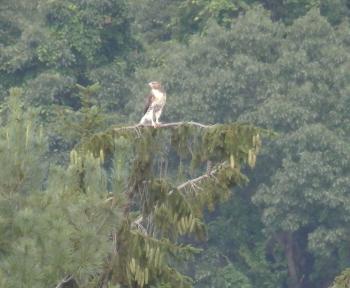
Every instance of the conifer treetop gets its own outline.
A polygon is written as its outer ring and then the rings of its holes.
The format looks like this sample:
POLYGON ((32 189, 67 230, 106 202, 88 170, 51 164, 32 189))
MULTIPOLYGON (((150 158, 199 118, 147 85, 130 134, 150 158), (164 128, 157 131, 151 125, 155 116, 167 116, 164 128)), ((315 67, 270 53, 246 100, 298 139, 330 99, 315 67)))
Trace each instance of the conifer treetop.
POLYGON ((220 124, 208 125, 196 122, 172 122, 160 124, 156 127, 138 124, 123 126, 114 126, 102 132, 94 134, 84 139, 73 151, 81 155, 89 153, 111 165, 110 158, 113 168, 129 172, 124 173, 123 183, 126 200, 124 212, 124 223, 121 229, 114 234, 114 253, 109 262, 109 270, 101 276, 106 282, 106 275, 114 275, 115 283, 140 287, 147 287, 160 281, 171 284, 175 287, 190 287, 191 280, 177 271, 172 266, 174 258, 186 258, 199 250, 189 245, 178 244, 179 236, 192 234, 199 239, 206 239, 206 230, 203 221, 203 212, 206 208, 212 211, 216 204, 228 199, 232 187, 246 183, 248 179, 241 173, 241 167, 247 165, 253 168, 261 146, 261 135, 270 134, 270 132, 245 123, 220 124))

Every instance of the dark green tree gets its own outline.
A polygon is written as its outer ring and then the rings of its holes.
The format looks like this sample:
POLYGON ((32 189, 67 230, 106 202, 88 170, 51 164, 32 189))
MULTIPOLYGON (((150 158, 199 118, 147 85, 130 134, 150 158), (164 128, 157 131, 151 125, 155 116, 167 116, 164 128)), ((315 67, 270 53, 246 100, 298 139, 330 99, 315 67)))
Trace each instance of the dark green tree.
POLYGON ((205 125, 193 122, 167 123, 156 129, 137 125, 124 127, 113 127, 101 133, 94 133, 96 118, 93 111, 88 108, 88 100, 98 87, 94 85, 89 87, 79 87, 84 101, 80 127, 73 127, 82 141, 71 151, 68 168, 51 164, 48 174, 45 158, 47 140, 42 129, 36 127, 35 117, 30 123, 26 115, 32 111, 22 109, 23 98, 19 88, 12 89, 9 97, 7 119, 1 128, 1 162, 13 165, 1 173, 1 206, 7 208, 1 210, 1 229, 4 233, 1 247, 0 280, 4 287, 19 287, 26 285, 33 287, 45 287, 56 284, 61 287, 66 283, 80 287, 109 287, 113 285, 148 287, 162 283, 178 287, 190 287, 191 279, 179 272, 175 263, 185 259, 198 250, 180 241, 180 236, 194 234, 200 239, 205 239, 206 235, 203 219, 203 208, 213 209, 216 203, 227 199, 233 186, 246 182, 246 178, 241 172, 241 166, 247 165, 254 167, 261 143, 260 135, 263 131, 249 125, 237 124, 205 125), (180 161, 171 162, 169 157, 173 153, 180 161), (208 170, 204 167, 209 160, 213 166, 208 170))
POLYGON ((321 14, 326 17, 333 24, 338 24, 349 16, 349 7, 347 1, 343 0, 337 0, 333 1, 327 0, 287 0, 283 1, 273 0, 264 0, 261 1, 265 8, 269 9, 272 13, 272 17, 276 20, 281 20, 288 24, 290 24, 295 20, 300 17, 305 16, 310 10, 315 8, 320 9, 321 14))
POLYGON ((26 105, 41 107, 41 116, 46 123, 57 121, 54 111, 56 106, 67 106, 75 110, 79 109, 80 101, 75 85, 77 83, 84 85, 99 82, 103 85, 98 96, 104 110, 109 111, 117 111, 122 115, 129 91, 126 79, 128 74, 132 72, 133 62, 132 57, 128 58, 132 48, 137 46, 131 33, 126 0, 92 1, 69 0, 61 1, 52 1, 42 0, 30 1, 17 0, 3 2, 0 9, 1 34, 0 59, 0 77, 2 85, 5 91, 12 86, 24 86, 26 105))
MULTIPOLYGON (((22 91, 18 88, 12 88, 7 102, 2 108, 0 159, 2 167, 7 167, 1 171, 0 182, 1 223, 0 228, 2 234, 1 242, 0 281, 2 287, 46 287, 54 285, 67 275, 74 274, 76 281, 85 287, 91 287, 96 281, 90 278, 104 270, 104 262, 110 251, 110 234, 119 227, 120 215, 123 197, 113 182, 108 186, 107 177, 101 166, 101 160, 87 153, 83 160, 72 151, 70 164, 67 168, 51 165, 48 173, 47 137, 32 109, 24 110, 22 91), (119 202, 110 201, 112 193, 119 202), (83 169, 85 177, 82 182, 81 175, 83 169)), ((115 175, 112 170, 109 177, 113 180, 115 175)))
MULTIPOLYGON (((268 144, 264 154, 264 161, 259 162, 247 193, 249 208, 261 213, 261 227, 265 226, 265 236, 259 235, 266 257, 261 265, 267 260, 268 272, 276 262, 282 265, 277 269, 284 275, 289 274, 288 281, 283 276, 279 280, 292 287, 327 286, 337 274, 348 265, 349 257, 342 252, 347 246, 346 236, 348 232, 347 213, 335 204, 339 199, 346 204, 348 191, 347 144, 349 131, 348 86, 349 44, 346 36, 349 31, 347 22, 334 27, 320 13, 320 9, 316 7, 289 26, 272 21, 268 12, 261 8, 254 8, 241 17, 234 20, 230 30, 213 24, 204 35, 192 37, 187 45, 164 44, 150 52, 150 61, 147 68, 143 67, 135 72, 139 83, 146 78, 164 79, 169 96, 168 119, 194 119, 198 121, 226 122, 238 119, 271 129, 279 133, 280 137, 268 144)), ((245 271, 243 258, 236 257, 238 248, 227 248, 233 254, 230 259, 241 271, 245 271)), ((212 234, 216 239, 219 234, 212 234)), ((226 234, 220 239, 225 240, 226 234)))
POLYGON ((77 151, 89 149, 95 155, 114 153, 118 154, 118 150, 114 150, 116 140, 125 142, 132 151, 133 159, 129 161, 126 190, 128 199, 124 211, 124 226, 115 234, 117 251, 110 261, 110 271, 104 275, 103 280, 128 285, 135 283, 140 287, 162 283, 169 283, 171 287, 190 287, 190 281, 175 269, 174 261, 186 258, 196 251, 191 245, 182 245, 179 237, 192 233, 202 240, 206 235, 203 221, 203 209, 207 207, 212 210, 216 202, 228 199, 231 187, 245 182, 246 178, 240 172, 240 167, 245 163, 254 167, 260 144, 259 130, 248 125, 238 124, 225 124, 208 126, 193 122, 165 123, 156 129, 137 125, 125 127, 117 127, 95 135, 80 145, 77 151), (203 165, 210 161, 213 168, 203 173, 203 165), (176 165, 170 161, 172 152, 179 160, 176 165))
MULTIPOLYGON (((117 0, 92 1, 2 0, 0 7, 0 42, 1 158, 2 175, 3 191, 20 191, 14 199, 2 198, 1 235, 10 235, 4 238, 1 271, 2 286, 18 287, 24 280, 34 287, 68 283, 95 287, 97 282, 128 283, 136 279, 134 274, 122 279, 126 272, 110 259, 124 263, 137 263, 145 265, 147 259, 117 237, 128 232, 149 232, 152 223, 155 213, 141 197, 143 190, 131 181, 136 175, 133 155, 151 150, 148 144, 140 144, 139 137, 157 148, 151 167, 143 167, 144 180, 155 192, 154 175, 166 180, 164 185, 173 189, 204 172, 207 161, 194 153, 193 147, 204 141, 202 133, 213 128, 184 123, 162 127, 156 130, 133 126, 126 129, 106 130, 111 124, 139 120, 147 85, 150 80, 161 80, 169 94, 163 120, 229 123, 239 120, 277 131, 280 136, 265 144, 263 156, 252 173, 243 169, 251 181, 249 186, 235 191, 228 202, 213 214, 202 211, 209 222, 208 243, 199 245, 204 250, 187 270, 197 285, 216 286, 244 285, 254 287, 328 287, 336 275, 349 266, 348 243, 348 136, 350 132, 349 109, 349 4, 344 0, 247 0, 147 1, 117 0), (72 261, 64 254, 56 264, 47 258, 51 249, 57 256, 65 248, 91 252, 88 241, 76 241, 80 232, 88 234, 86 222, 103 236, 98 239, 91 237, 99 246, 94 259, 72 261), (87 206, 96 212, 105 200, 107 205, 105 226, 99 230, 96 225, 100 219, 95 212, 89 213, 87 206), (55 234, 49 229, 58 217, 73 238, 55 234), (177 139, 174 130, 189 128, 191 136, 177 139), (111 252, 117 243, 127 251, 120 259, 111 252), (28 279, 31 270, 45 271, 39 279, 28 279), (36 261, 38 267, 30 268, 27 264, 39 254, 46 256, 36 261), (10 94, 23 96, 7 98, 8 87, 21 86, 23 90, 13 89, 10 94), (27 263, 15 270, 17 261, 23 253, 27 263), (173 140, 190 142, 175 149, 173 140), (65 262, 70 263, 66 270, 56 268, 65 262), (8 274, 12 268, 15 276, 10 282, 8 274), (87 193, 93 185, 89 180, 99 192, 87 193), (190 152, 182 153, 186 145, 192 148, 190 152), (47 246, 38 243, 47 236, 47 246), (76 143, 82 143, 73 150, 69 158, 69 152, 76 143), (27 230, 34 225, 44 230, 27 230), (59 207, 69 207, 69 213, 59 207), (37 217, 37 210, 45 217, 37 217)), ((173 259, 170 251, 183 240, 188 243, 187 233, 175 232, 168 247, 160 241, 166 265, 182 272, 186 270, 173 259)), ((149 286, 171 287, 180 278, 162 279, 149 272, 149 286)), ((222 159, 231 159, 231 154, 222 158, 218 153, 211 161, 216 169, 222 159)), ((347 271, 334 282, 346 286, 347 271)), ((211 208, 222 198, 205 199, 211 208)), ((151 260, 150 270, 159 270, 151 260)), ((147 242, 131 241, 141 247, 147 242)), ((184 254, 194 249, 186 247, 184 254)))

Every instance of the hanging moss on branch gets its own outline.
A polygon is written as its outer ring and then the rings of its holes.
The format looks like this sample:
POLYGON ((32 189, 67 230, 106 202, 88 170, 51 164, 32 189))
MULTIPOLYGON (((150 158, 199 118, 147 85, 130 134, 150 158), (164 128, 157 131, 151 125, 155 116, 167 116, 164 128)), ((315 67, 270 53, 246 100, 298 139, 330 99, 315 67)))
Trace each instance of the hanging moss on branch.
POLYGON ((127 171, 118 183, 123 185, 127 200, 125 204, 123 225, 114 235, 115 254, 108 262, 108 272, 102 274, 101 281, 108 281, 134 287, 149 287, 161 282, 168 283, 173 287, 190 287, 191 280, 175 270, 171 264, 178 254, 180 258, 187 257, 198 250, 190 246, 183 246, 177 242, 180 236, 192 234, 199 239, 206 239, 206 230, 203 221, 203 212, 206 208, 212 211, 217 203, 227 200, 233 186, 245 184, 248 180, 241 172, 241 167, 247 165, 254 167, 261 145, 261 135, 267 135, 269 132, 247 124, 223 124, 207 125, 195 122, 175 122, 161 124, 156 127, 140 125, 120 126, 114 127, 86 138, 75 148, 76 153, 91 153, 103 163, 109 159, 123 159, 122 161, 114 160, 113 165, 118 167, 118 171, 127 171), (180 183, 177 176, 180 170, 183 177, 180 183), (124 143, 122 151, 119 143, 124 143))

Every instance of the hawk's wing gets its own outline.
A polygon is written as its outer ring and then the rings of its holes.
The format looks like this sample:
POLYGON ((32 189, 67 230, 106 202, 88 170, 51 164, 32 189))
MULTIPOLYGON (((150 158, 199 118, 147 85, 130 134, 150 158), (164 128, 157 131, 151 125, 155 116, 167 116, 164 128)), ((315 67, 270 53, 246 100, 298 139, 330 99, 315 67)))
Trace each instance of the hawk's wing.
POLYGON ((147 97, 146 102, 144 108, 144 113, 146 113, 153 102, 154 101, 154 97, 153 94, 149 94, 147 97))

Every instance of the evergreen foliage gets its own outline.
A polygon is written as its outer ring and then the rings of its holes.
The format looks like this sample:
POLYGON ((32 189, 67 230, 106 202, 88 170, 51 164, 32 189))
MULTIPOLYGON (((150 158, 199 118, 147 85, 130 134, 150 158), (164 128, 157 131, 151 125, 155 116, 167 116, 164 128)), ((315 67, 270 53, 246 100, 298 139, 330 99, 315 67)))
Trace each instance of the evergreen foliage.
POLYGON ((334 282, 333 287, 348 285, 349 249, 349 103, 349 34, 349 2, 344 0, 145 0, 2 0, 0 7, 0 260, 0 287, 124 287, 132 286, 157 287, 193 286, 198 287, 286 287, 290 288, 329 287, 337 275, 344 271, 334 282), (166 123, 156 129, 129 124, 139 121, 143 105, 142 99, 150 80, 160 80, 168 94, 167 105, 161 119, 166 123), (277 132, 278 136, 266 141, 259 161, 255 162, 264 130, 255 130, 254 125, 277 132), (232 185, 247 183, 249 177, 249 185, 231 190, 232 185), (155 247, 159 247, 159 257, 154 257, 155 247), (197 122, 218 124, 205 126, 197 122), (196 238, 207 241, 197 243, 196 238))
POLYGON ((349 286, 349 268, 347 269, 341 273, 342 274, 336 277, 334 282, 331 288, 345 288, 349 286))
MULTIPOLYGON (((201 35, 194 35, 187 45, 173 45, 170 53, 166 45, 153 52, 152 57, 159 57, 161 61, 150 63, 136 74, 140 82, 147 75, 167 80, 171 104, 169 108, 170 119, 193 119, 197 121, 228 122, 237 119, 275 130, 280 136, 266 145, 263 163, 270 163, 258 166, 253 175, 248 175, 254 179, 248 190, 243 189, 253 201, 249 203, 247 211, 262 210, 257 220, 266 233, 260 239, 267 255, 260 263, 262 270, 266 262, 272 271, 275 263, 281 263, 281 275, 280 282, 291 287, 329 286, 333 277, 349 264, 348 254, 342 252, 348 245, 343 236, 348 233, 347 214, 335 202, 348 198, 348 159, 342 151, 347 150, 349 105, 348 43, 342 38, 349 32, 347 22, 335 27, 320 15, 320 10, 315 7, 289 25, 274 22, 266 11, 260 7, 251 9, 245 14, 233 20, 233 25, 229 29, 213 24, 201 35), (345 181, 343 188, 338 185, 339 181, 345 181), (284 263, 280 259, 289 260, 284 263)), ((219 248, 236 255, 243 245, 233 247, 227 244, 219 248)), ((239 263, 240 269, 249 274, 249 266, 239 263)), ((251 251, 259 252, 251 245, 251 251)), ((245 238, 240 243, 249 241, 245 238)), ((254 285, 261 285, 258 280, 254 285)), ((231 208, 235 205, 233 198, 231 208)))
POLYGON ((1 230, 7 235, 6 242, 2 243, 1 280, 4 287, 19 287, 25 284, 34 287, 46 287, 65 279, 72 279, 81 287, 107 287, 108 283, 145 287, 161 282, 168 283, 173 287, 190 287, 191 280, 182 274, 173 266, 175 261, 186 259, 198 250, 191 246, 178 242, 180 236, 193 233, 200 239, 207 237, 202 219, 204 207, 213 208, 218 201, 227 199, 231 187, 242 183, 244 179, 239 167, 246 162, 253 166, 260 146, 259 136, 263 131, 249 125, 239 124, 206 126, 194 123, 182 123, 157 129, 140 126, 113 128, 97 134, 93 133, 96 122, 94 109, 88 109, 88 99, 98 86, 87 87, 81 87, 83 103, 81 128, 77 130, 82 143, 71 151, 69 166, 65 169, 59 166, 51 165, 48 176, 43 169, 34 169, 41 166, 40 162, 46 151, 47 141, 42 131, 28 121, 22 106, 23 100, 22 91, 18 88, 12 89, 8 101, 9 112, 2 130, 3 151, 1 161, 8 161, 14 165, 1 180, 2 190, 2 218, 1 230), (182 164, 187 160, 189 166, 186 171, 192 170, 210 159, 214 164, 212 170, 201 176, 181 184, 167 176, 167 172, 155 163, 162 157, 170 157, 164 152, 172 147, 182 160, 182 164), (231 146, 237 146, 233 151, 231 146))
POLYGON ((130 171, 126 179, 128 199, 124 212, 125 220, 121 230, 117 233, 117 253, 110 273, 121 283, 127 284, 136 283, 141 287, 150 284, 156 285, 157 281, 168 283, 173 287, 190 287, 189 279, 175 271, 171 264, 174 259, 186 257, 197 250, 189 246, 184 246, 176 241, 180 236, 192 233, 201 239, 205 238, 206 233, 202 221, 204 208, 213 209, 214 205, 219 201, 227 200, 231 187, 244 183, 246 179, 240 172, 240 168, 245 162, 254 167, 256 156, 261 145, 259 136, 263 131, 249 125, 241 124, 232 124, 207 126, 194 123, 170 123, 156 129, 137 125, 126 127, 115 127, 94 135, 79 145, 75 151, 90 151, 95 155, 108 155, 120 152, 113 147, 120 141, 126 142, 131 150, 133 157, 129 167, 130 171), (200 176, 179 185, 178 180, 168 177, 173 174, 170 170, 165 170, 161 162, 163 157, 170 158, 171 154, 170 147, 180 160, 181 166, 176 169, 183 169, 188 175, 209 160, 213 162, 212 170, 200 176), (188 163, 186 168, 183 163, 188 163))
MULTIPOLYGON (((28 112, 24 112, 22 106, 21 89, 15 88, 11 90, 8 102, 9 110, 6 123, 1 129, 1 165, 8 168, 2 171, 1 186, 1 222, 2 240, 1 250, 2 258, 0 264, 2 287, 45 287, 54 285, 67 274, 74 276, 83 287, 96 287, 97 283, 94 275, 99 275, 104 268, 105 261, 111 249, 110 236, 120 225, 121 218, 120 214, 124 196, 112 185, 108 185, 107 176, 101 166, 102 158, 96 158, 89 154, 84 155, 83 159, 73 152, 71 156, 71 162, 68 168, 50 166, 50 175, 47 175, 45 157, 47 150, 47 140, 44 136, 42 128, 38 127, 33 119, 28 118, 28 112), (82 169, 86 177, 81 178, 82 169)), ((114 179, 114 173, 109 176, 114 179)))

